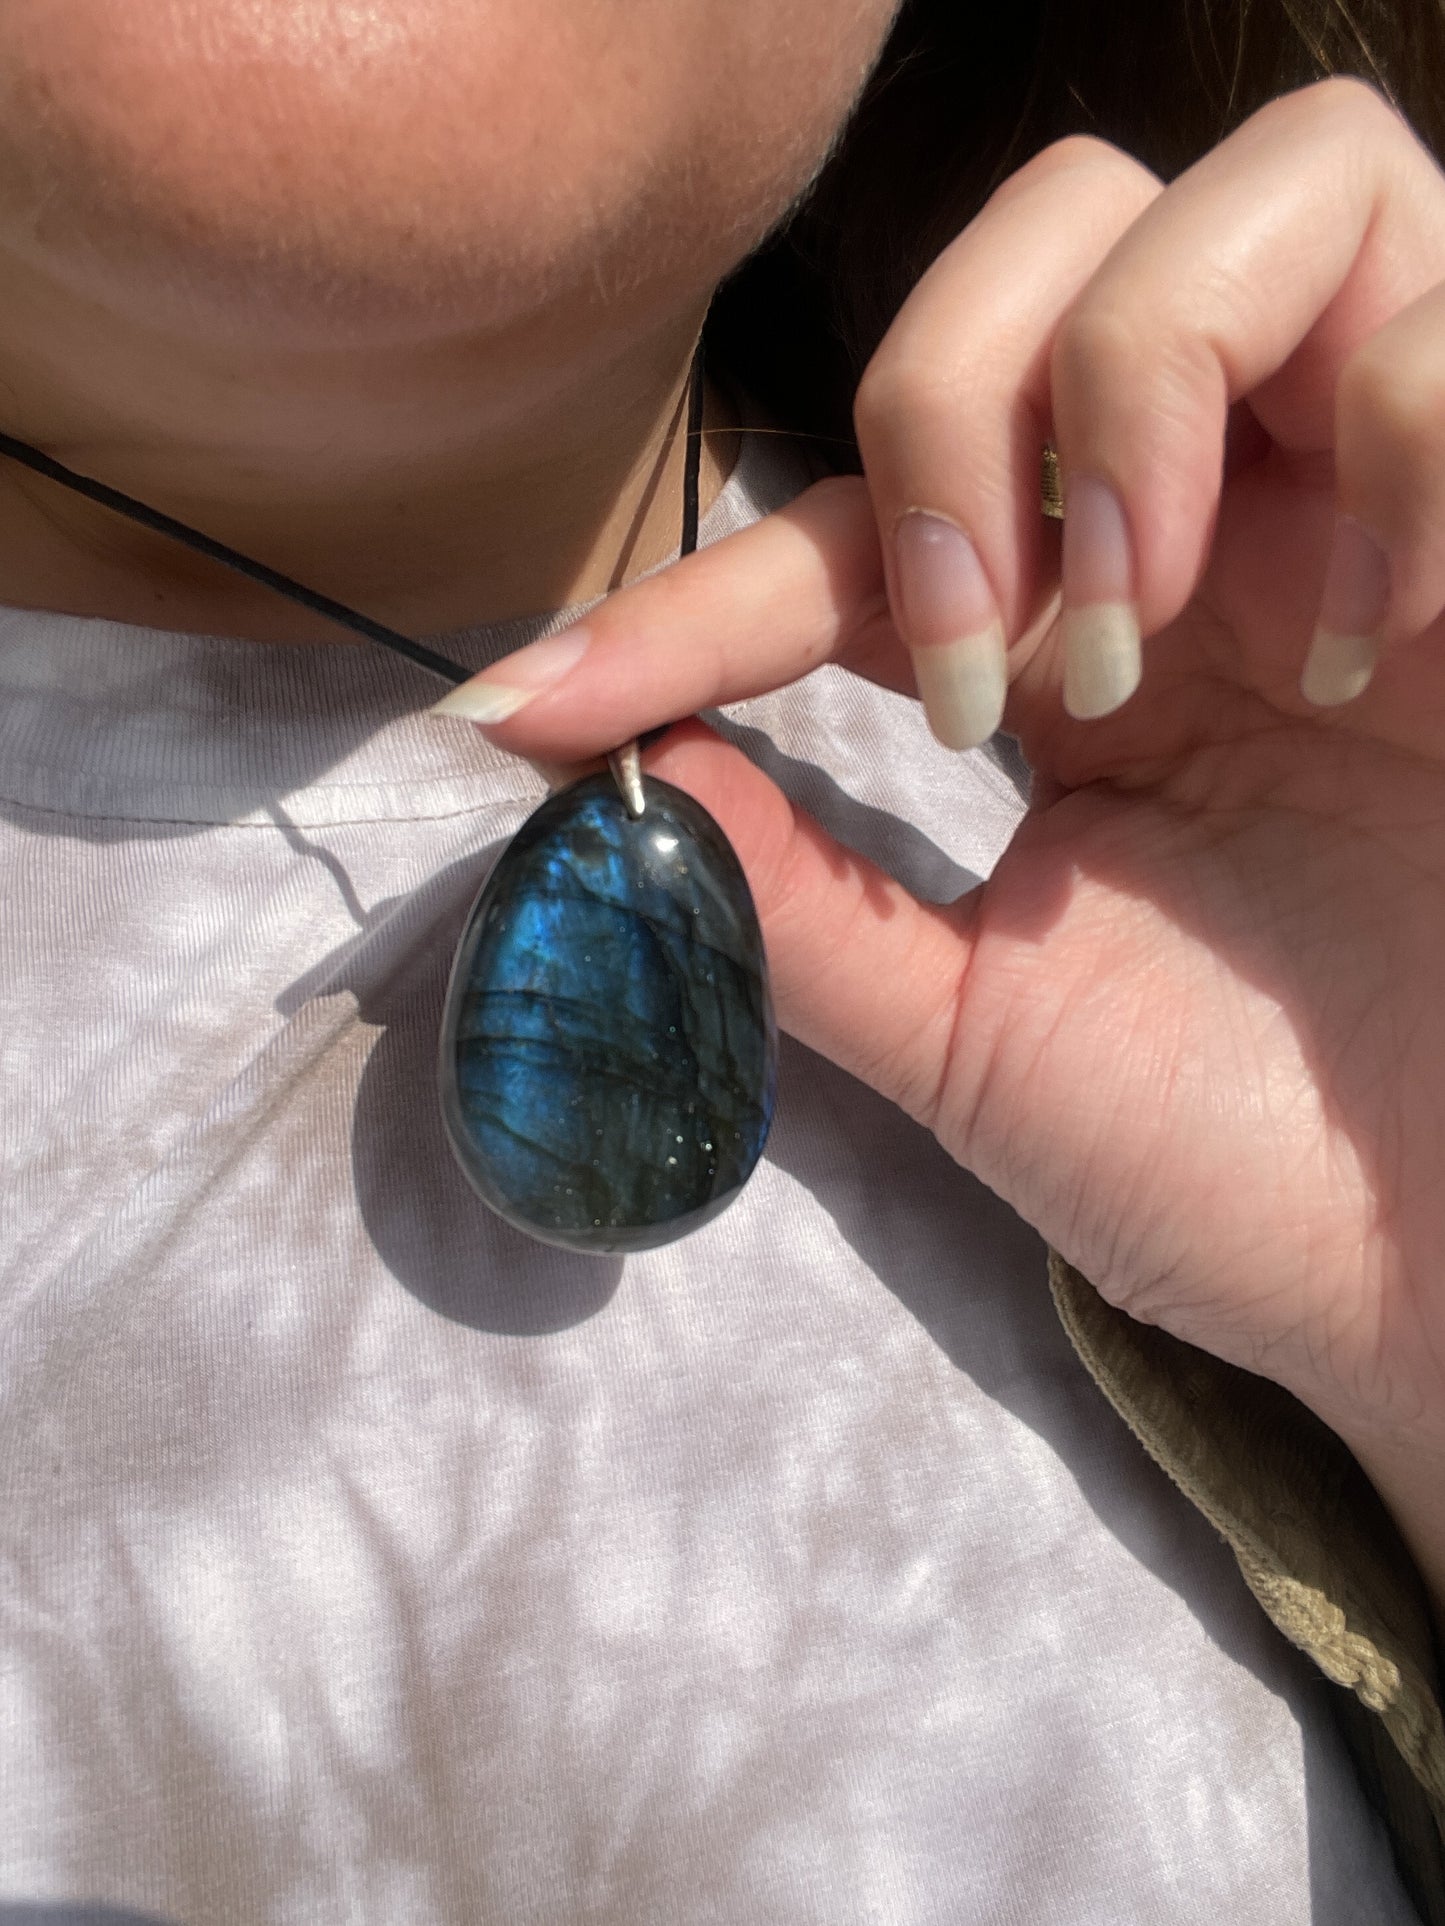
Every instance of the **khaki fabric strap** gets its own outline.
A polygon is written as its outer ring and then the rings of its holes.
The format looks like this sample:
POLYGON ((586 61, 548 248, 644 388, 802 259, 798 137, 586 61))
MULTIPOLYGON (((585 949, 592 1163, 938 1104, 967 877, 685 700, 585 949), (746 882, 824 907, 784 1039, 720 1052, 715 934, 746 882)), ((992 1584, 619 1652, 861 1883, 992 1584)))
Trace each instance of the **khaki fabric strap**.
POLYGON ((1384 1506, 1344 1444, 1287 1392, 1111 1308, 1073 1266, 1051 1252, 1050 1282, 1060 1317, 1085 1366, 1151 1456, 1230 1544, 1250 1590, 1279 1630, 1310 1657, 1338 1688, 1342 1726, 1367 1792, 1389 1826, 1401 1874, 1427 1926, 1445 1926, 1445 1740, 1439 1656, 1422 1582, 1384 1506))

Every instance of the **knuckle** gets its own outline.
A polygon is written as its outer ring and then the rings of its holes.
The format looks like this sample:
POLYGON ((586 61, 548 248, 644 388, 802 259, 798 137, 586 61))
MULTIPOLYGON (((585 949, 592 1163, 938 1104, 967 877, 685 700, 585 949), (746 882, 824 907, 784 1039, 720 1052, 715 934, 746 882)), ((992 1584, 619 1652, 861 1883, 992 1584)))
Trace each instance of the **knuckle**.
POLYGON ((1256 117, 1263 122, 1298 123, 1302 116, 1329 138, 1353 139, 1383 132, 1398 135, 1405 126, 1396 108, 1374 84, 1356 75, 1335 74, 1321 79, 1267 104, 1256 117))
POLYGON ((1204 306, 1197 289, 1192 290, 1189 309, 1172 300, 1151 303, 1141 298, 1137 289, 1128 284, 1122 288, 1098 287, 1086 291, 1061 324, 1051 354, 1051 380, 1055 401, 1083 405, 1094 418, 1110 410, 1130 419, 1151 415, 1158 426, 1167 420, 1179 428, 1196 421, 1200 410, 1216 407, 1224 378, 1213 336, 1191 309, 1204 306))
POLYGON ((940 413, 955 411, 959 405, 957 374, 939 359, 914 352, 881 352, 867 368, 854 398, 854 425, 861 447, 900 435, 939 418, 940 413))
POLYGON ((1436 472, 1445 462, 1445 367, 1399 354, 1387 339, 1364 344, 1342 371, 1337 392, 1338 436, 1343 454, 1356 456, 1373 447, 1378 457, 1370 466, 1386 468, 1407 490, 1419 476, 1436 472))
POLYGON ((1051 178, 1057 173, 1084 167, 1107 169, 1118 167, 1130 168, 1136 165, 1122 149, 1097 136, 1085 134, 1070 134, 1043 147, 1013 178, 1018 179, 1033 177, 1051 178))
POLYGON ((1137 321, 1112 301, 1085 293, 1060 323, 1052 351, 1052 370, 1055 386, 1085 384, 1112 387, 1120 380, 1137 380, 1144 359, 1145 345, 1137 321))
POLYGON ((1018 189, 1052 183, 1062 174, 1090 173, 1100 180, 1129 188, 1143 188, 1151 193, 1157 189, 1157 179, 1142 163, 1114 144, 1093 135, 1071 134, 1051 143, 1032 157, 1002 185, 993 198, 996 203, 1018 189))
POLYGON ((1393 126, 1399 121, 1394 109, 1375 85, 1358 76, 1338 74, 1323 78, 1304 90, 1321 109, 1339 117, 1349 125, 1387 123, 1393 126))

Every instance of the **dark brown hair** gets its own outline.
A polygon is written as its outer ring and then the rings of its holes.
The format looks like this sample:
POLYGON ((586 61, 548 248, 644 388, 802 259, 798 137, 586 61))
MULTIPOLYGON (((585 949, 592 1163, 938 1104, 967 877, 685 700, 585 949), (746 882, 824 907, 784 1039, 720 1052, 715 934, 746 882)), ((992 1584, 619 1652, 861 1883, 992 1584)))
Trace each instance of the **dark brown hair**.
POLYGON ((1085 131, 1123 147, 1167 180, 1187 166, 1270 98, 1329 74, 1361 75, 1393 99, 1436 153, 1445 152, 1445 17, 1440 0, 907 0, 859 108, 814 189, 781 232, 742 268, 719 296, 710 329, 712 350, 782 425, 819 437, 848 466, 851 398, 858 376, 920 272, 1008 174, 1056 138, 1085 131))

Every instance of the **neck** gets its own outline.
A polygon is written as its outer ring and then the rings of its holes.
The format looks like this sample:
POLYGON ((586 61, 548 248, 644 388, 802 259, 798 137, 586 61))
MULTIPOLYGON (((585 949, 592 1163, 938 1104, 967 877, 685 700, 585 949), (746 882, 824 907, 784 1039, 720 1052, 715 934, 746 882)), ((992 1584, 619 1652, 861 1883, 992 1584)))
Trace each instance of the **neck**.
MULTIPOLYGON (((44 356, 0 340, 0 394, 26 396, 24 414, 3 424, 75 468, 121 488, 311 586, 411 634, 431 634, 585 601, 659 564, 675 549, 679 530, 686 386, 700 313, 688 311, 613 345, 590 338, 584 355, 538 337, 480 342, 463 338, 379 348, 298 346, 292 353, 217 352, 107 330, 103 348, 68 363, 87 370, 90 393, 58 378, 67 343, 50 341, 44 356)), ((329 623, 11 464, 0 463, 0 603, 264 641, 333 642, 343 638, 329 623)), ((717 494, 731 450, 709 435, 700 478, 704 506, 717 494)))

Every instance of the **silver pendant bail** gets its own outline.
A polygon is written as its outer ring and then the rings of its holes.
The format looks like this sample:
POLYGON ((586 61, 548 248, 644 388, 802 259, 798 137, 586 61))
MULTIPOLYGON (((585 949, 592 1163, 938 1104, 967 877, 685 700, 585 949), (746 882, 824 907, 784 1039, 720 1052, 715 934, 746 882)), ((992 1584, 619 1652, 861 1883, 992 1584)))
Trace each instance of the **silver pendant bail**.
POLYGON ((609 754, 608 764, 630 817, 636 821, 646 813, 638 740, 634 738, 609 754))

